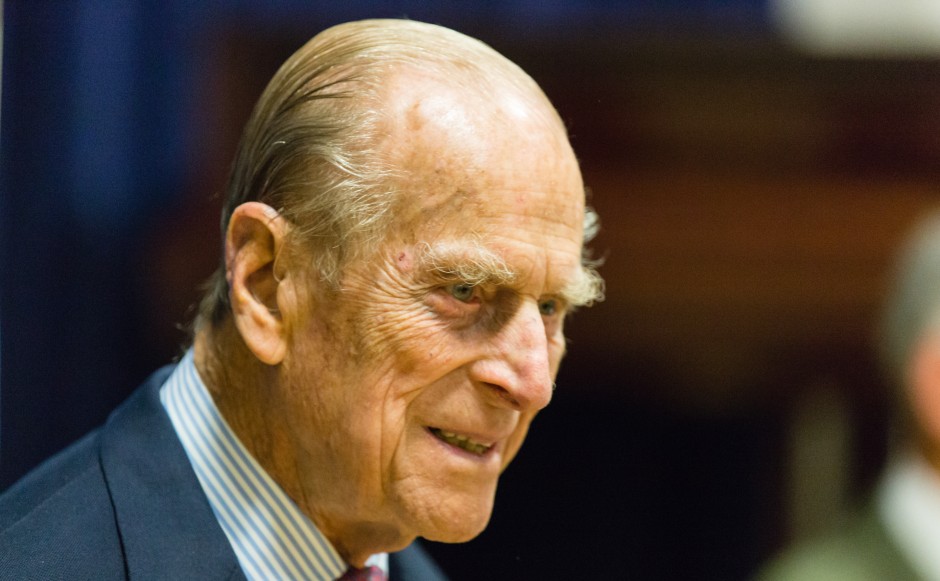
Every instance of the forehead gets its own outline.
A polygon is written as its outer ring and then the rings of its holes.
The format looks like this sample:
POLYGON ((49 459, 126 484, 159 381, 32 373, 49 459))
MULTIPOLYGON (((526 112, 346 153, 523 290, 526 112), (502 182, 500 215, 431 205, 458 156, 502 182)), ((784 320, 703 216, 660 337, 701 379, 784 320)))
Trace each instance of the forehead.
POLYGON ((495 83, 481 91, 442 82, 423 73, 400 74, 388 89, 388 128, 380 148, 394 169, 401 197, 396 211, 397 233, 406 238, 474 236, 486 239, 509 234, 531 238, 529 242, 543 244, 534 237, 554 239, 553 245, 570 246, 580 255, 584 206, 584 192, 580 172, 561 122, 543 95, 508 83, 495 83))

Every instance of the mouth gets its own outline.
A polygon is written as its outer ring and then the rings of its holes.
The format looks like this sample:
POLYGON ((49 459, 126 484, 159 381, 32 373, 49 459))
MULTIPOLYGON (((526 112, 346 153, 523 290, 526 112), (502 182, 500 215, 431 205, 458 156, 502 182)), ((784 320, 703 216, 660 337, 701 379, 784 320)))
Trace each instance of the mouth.
POLYGON ((476 441, 468 436, 452 432, 445 431, 438 428, 428 427, 430 433, 443 442, 477 456, 482 456, 494 447, 495 443, 487 443, 476 441))

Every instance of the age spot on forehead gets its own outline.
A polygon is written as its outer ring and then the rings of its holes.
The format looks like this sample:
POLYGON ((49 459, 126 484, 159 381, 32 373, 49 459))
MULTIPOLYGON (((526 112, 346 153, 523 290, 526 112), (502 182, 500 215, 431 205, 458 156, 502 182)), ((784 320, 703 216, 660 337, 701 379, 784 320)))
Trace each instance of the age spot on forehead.
POLYGON ((420 130, 424 127, 426 120, 426 116, 421 113, 421 108, 422 102, 418 99, 409 107, 406 113, 406 125, 408 130, 416 131, 420 130))

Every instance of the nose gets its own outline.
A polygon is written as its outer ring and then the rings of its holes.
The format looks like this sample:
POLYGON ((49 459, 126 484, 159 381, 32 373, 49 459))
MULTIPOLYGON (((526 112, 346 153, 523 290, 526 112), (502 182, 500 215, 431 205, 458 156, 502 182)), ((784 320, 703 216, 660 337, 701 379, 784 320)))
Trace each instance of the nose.
POLYGON ((474 378, 481 385, 486 395, 495 405, 512 408, 523 412, 540 410, 550 403, 553 389, 551 357, 544 321, 535 301, 524 301, 508 322, 497 331, 491 342, 487 357, 479 361, 472 367, 474 378))

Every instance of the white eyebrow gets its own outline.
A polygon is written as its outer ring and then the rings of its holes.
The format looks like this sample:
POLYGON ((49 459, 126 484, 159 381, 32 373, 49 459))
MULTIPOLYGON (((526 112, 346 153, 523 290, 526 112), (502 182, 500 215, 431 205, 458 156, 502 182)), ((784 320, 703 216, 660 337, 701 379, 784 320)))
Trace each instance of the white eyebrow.
MULTIPOLYGON (((418 261, 425 271, 437 274, 443 278, 460 281, 473 285, 511 286, 520 276, 497 253, 477 242, 468 243, 463 241, 437 243, 433 245, 425 244, 419 254, 418 261)), ((568 283, 557 296, 572 308, 589 306, 604 299, 604 282, 591 263, 584 264, 577 270, 575 279, 568 283)))
POLYGON ((477 242, 468 243, 463 241, 458 243, 447 243, 425 244, 420 253, 418 260, 425 270, 449 279, 459 280, 472 285, 489 284, 499 286, 510 285, 518 279, 518 274, 496 253, 477 242))
POLYGON ((590 306, 597 302, 604 301, 605 284, 603 279, 591 264, 583 264, 579 270, 576 279, 567 285, 559 295, 571 308, 579 307, 590 306))

